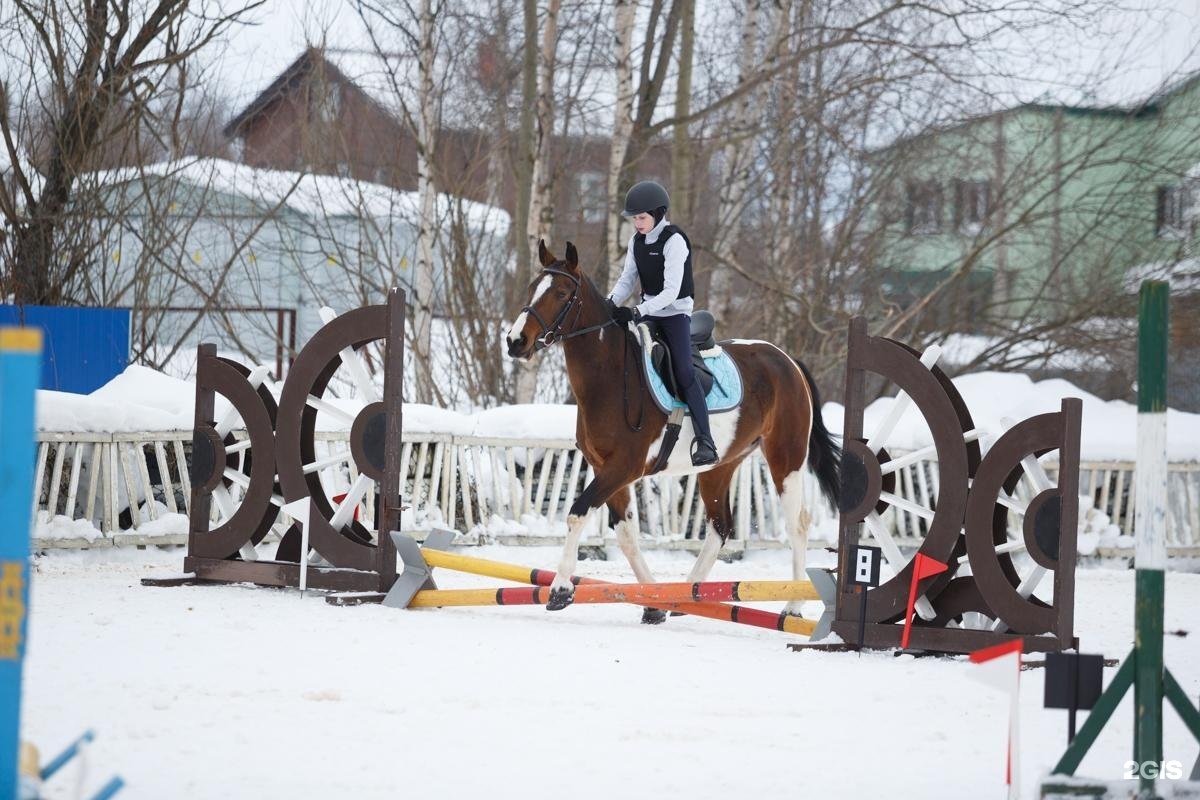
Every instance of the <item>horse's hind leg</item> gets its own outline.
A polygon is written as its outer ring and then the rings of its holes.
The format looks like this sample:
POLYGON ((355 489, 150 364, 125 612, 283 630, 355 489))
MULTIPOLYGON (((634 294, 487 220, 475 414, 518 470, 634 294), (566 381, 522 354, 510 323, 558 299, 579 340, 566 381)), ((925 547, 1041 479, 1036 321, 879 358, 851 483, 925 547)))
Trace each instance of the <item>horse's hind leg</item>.
POLYGON ((633 517, 633 486, 631 485, 625 489, 620 490, 610 497, 607 504, 610 514, 609 520, 614 529, 618 544, 629 563, 639 583, 653 583, 654 578, 644 559, 639 546, 638 533, 633 517))
MULTIPOLYGON (((785 526, 792 550, 794 581, 807 580, 805 571, 807 542, 812 518, 804 503, 804 468, 807 455, 807 438, 798 446, 796 438, 777 435, 771 439, 764 441, 763 448, 776 490, 780 497, 785 526)), ((795 600, 788 602, 784 613, 800 616, 802 601, 795 600)))
MULTIPOLYGON (((633 505, 634 499, 633 486, 629 485, 626 489, 618 490, 607 502, 610 514, 610 523, 614 528, 619 547, 631 566, 639 583, 654 583, 654 577, 645 562, 638 543, 638 532, 633 519, 633 505)), ((646 624, 659 624, 667 617, 662 610, 647 607, 643 611, 642 622, 646 624)))

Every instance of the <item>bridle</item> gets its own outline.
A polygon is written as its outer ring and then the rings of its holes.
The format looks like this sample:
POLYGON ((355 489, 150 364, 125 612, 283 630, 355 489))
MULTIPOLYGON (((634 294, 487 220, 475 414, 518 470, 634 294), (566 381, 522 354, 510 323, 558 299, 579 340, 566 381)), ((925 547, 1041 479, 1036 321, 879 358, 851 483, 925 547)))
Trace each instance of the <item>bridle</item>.
POLYGON ((587 334, 617 323, 612 317, 600 324, 563 333, 562 329, 571 311, 576 310, 575 321, 576 323, 582 310, 582 300, 579 295, 581 283, 577 277, 564 270, 551 268, 543 268, 538 275, 557 275, 565 277, 572 282, 572 290, 569 298, 554 318, 551 324, 547 324, 531 305, 526 305, 521 311, 530 315, 541 326, 541 332, 535 339, 533 353, 539 352, 559 342, 587 334))
MULTIPOLYGON (((560 275, 569 279, 572 283, 571 295, 549 326, 529 304, 523 307, 522 312, 528 313, 541 327, 541 334, 535 339, 533 353, 540 352, 556 343, 587 334, 616 324, 616 320, 611 317, 602 323, 564 333, 562 328, 571 310, 576 309, 575 320, 576 324, 582 309, 582 300, 579 296, 581 282, 577 277, 563 270, 551 268, 543 268, 538 275, 560 275)), ((630 421, 629 407, 628 374, 629 370, 628 355, 630 347, 634 340, 632 334, 627 333, 623 350, 622 379, 624 421, 632 432, 640 432, 643 426, 645 414, 645 380, 640 369, 635 369, 642 391, 640 398, 637 423, 630 421)))

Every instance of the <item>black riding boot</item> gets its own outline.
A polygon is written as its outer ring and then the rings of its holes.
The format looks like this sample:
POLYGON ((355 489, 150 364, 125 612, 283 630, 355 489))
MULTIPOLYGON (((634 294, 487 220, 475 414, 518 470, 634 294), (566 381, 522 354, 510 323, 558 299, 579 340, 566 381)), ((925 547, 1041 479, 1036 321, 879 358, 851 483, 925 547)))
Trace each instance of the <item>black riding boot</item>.
POLYGON ((710 433, 708 413, 699 380, 693 380, 692 384, 684 391, 684 398, 691 414, 695 433, 691 451, 691 458, 693 466, 701 466, 716 463, 718 459, 718 455, 710 433))

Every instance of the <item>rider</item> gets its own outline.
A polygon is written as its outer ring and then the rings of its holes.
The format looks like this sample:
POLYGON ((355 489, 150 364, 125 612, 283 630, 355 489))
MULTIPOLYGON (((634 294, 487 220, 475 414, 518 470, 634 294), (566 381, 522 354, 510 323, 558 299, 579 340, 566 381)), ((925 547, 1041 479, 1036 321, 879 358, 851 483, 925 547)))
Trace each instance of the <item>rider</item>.
POLYGON ((696 380, 692 363, 690 333, 690 315, 693 309, 694 286, 690 243, 685 233, 666 219, 670 199, 664 187, 655 181, 641 181, 633 186, 626 195, 623 216, 630 219, 636 230, 629 243, 622 273, 607 299, 614 319, 622 325, 645 318, 659 329, 669 349, 676 383, 681 389, 692 417, 695 434, 691 451, 692 465, 699 466, 714 464, 718 457, 709 426, 708 412, 700 383, 696 380), (640 278, 642 302, 632 309, 621 305, 632 293, 635 280, 640 278))

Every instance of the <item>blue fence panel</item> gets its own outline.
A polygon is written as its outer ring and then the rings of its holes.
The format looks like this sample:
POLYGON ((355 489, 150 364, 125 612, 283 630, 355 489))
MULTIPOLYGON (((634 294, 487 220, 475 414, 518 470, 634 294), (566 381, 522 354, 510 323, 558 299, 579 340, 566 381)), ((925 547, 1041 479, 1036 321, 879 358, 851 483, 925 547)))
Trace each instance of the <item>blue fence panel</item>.
POLYGON ((29 326, 42 328, 44 345, 41 378, 39 388, 80 393, 90 393, 124 371, 128 364, 130 348, 130 309, 118 309, 77 307, 0 305, 0 325, 29 326))

